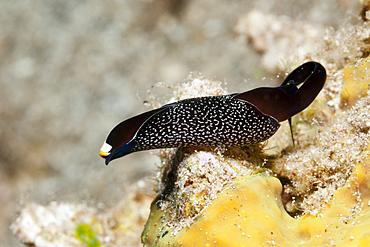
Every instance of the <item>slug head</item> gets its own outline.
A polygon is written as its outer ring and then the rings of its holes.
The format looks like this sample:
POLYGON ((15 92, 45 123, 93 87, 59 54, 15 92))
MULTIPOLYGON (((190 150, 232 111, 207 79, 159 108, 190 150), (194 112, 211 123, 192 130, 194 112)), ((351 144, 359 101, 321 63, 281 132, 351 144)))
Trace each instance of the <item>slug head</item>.
POLYGON ((100 150, 99 155, 105 159, 105 163, 108 164, 112 160, 127 154, 131 153, 135 145, 135 141, 134 138, 137 132, 143 124, 155 114, 163 110, 163 106, 162 108, 156 109, 139 115, 131 118, 120 123, 115 127, 113 128, 100 150))

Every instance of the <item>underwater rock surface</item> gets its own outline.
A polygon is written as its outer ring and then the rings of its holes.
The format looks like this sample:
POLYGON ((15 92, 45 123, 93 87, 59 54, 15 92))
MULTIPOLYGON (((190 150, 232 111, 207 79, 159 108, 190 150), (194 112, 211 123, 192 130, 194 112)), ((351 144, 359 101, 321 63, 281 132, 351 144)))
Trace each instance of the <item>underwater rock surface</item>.
POLYGON ((129 188, 126 197, 113 207, 102 210, 101 208, 90 206, 85 203, 62 203, 52 202, 48 205, 42 205, 35 203, 31 203, 24 207, 17 218, 10 227, 13 233, 25 244, 31 246, 49 247, 62 246, 78 247, 83 246, 91 247, 110 246, 120 246, 124 247, 141 246, 140 239, 134 236, 139 236, 143 225, 149 212, 148 205, 152 199, 152 197, 145 195, 138 187, 146 185, 144 181, 140 181, 136 185, 129 188))
POLYGON ((369 23, 354 27, 344 27, 328 40, 323 49, 339 38, 348 49, 340 51, 334 47, 327 49, 333 56, 347 58, 347 63, 333 61, 330 56, 312 55, 323 63, 328 70, 328 79, 324 89, 310 107, 293 117, 293 126, 296 145, 295 149, 284 146, 278 140, 287 134, 282 132, 276 134, 275 140, 269 140, 269 146, 276 151, 264 153, 262 145, 229 149, 183 149, 162 151, 162 166, 158 176, 159 183, 157 196, 152 203, 150 216, 142 235, 143 246, 319 246, 370 246, 370 160, 369 156, 370 100, 368 90, 370 79, 369 59, 367 55, 369 50, 364 39, 368 35, 369 23), (347 57, 346 52, 354 47, 349 42, 351 36, 353 42, 362 45, 364 51, 347 57), (240 171, 237 175, 227 171, 232 169, 240 171), (356 29, 356 35, 350 35, 356 29), (347 32, 346 38, 341 37, 347 32))
POLYGON ((190 228, 184 228, 173 236, 171 228, 165 227, 160 223, 165 221, 167 216, 161 209, 157 208, 157 200, 152 203, 151 216, 143 235, 143 240, 146 246, 264 246, 329 246, 368 246, 370 242, 370 194, 369 190, 370 184, 370 158, 364 162, 358 163, 355 170, 344 186, 335 192, 331 205, 316 216, 309 215, 297 218, 291 217, 285 210, 281 199, 282 185, 278 179, 262 175, 257 175, 246 177, 239 177, 222 191, 207 209, 200 214, 190 228), (153 222, 158 223, 153 226, 153 222))

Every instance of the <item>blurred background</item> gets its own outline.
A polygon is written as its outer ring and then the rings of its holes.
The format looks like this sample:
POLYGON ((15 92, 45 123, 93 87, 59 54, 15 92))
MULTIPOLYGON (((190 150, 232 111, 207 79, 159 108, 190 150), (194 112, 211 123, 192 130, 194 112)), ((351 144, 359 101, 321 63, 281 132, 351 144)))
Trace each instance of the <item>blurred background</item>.
MULTIPOLYGON (((2 0, 0 4, 0 215, 0 246, 23 246, 12 235, 8 228, 21 205, 31 201, 46 204, 52 200, 74 202, 103 203, 108 206, 122 198, 128 185, 141 178, 150 175, 155 169, 159 159, 149 152, 136 153, 115 161, 106 167, 98 152, 109 131, 120 121, 149 109, 143 102, 148 99, 148 92, 158 82, 174 85, 184 80, 191 71, 200 71, 205 75, 222 81, 226 78, 229 92, 240 92, 262 84, 273 84, 274 80, 262 80, 261 77, 276 78, 276 74, 270 73, 261 66, 261 52, 257 52, 248 44, 248 40, 239 37, 234 28, 239 18, 253 10, 279 15, 286 15, 292 19, 324 27, 338 28, 344 21, 345 16, 351 15, 358 16, 358 0, 249 0, 118 0, 114 1, 82 0, 28 0, 14 1, 2 0)), ((159 93, 170 95, 171 90, 161 89, 159 93)))

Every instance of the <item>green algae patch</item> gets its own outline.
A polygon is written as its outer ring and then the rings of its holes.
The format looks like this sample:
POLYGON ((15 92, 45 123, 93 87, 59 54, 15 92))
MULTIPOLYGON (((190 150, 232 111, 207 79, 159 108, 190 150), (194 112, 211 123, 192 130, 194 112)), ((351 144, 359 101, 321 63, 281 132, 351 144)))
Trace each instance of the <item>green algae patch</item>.
POLYGON ((76 237, 78 240, 82 242, 83 246, 92 247, 100 247, 100 242, 96 237, 95 233, 90 225, 86 224, 78 224, 75 229, 76 237))

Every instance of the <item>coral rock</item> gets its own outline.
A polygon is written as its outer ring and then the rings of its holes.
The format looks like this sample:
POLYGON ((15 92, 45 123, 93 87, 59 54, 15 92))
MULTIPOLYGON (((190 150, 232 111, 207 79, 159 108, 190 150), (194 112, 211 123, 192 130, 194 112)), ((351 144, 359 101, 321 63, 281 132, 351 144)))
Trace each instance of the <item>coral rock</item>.
POLYGON ((229 184, 195 220, 191 227, 185 227, 176 234, 171 234, 173 230, 165 225, 168 212, 164 211, 157 207, 157 199, 152 203, 151 214, 142 238, 145 246, 275 246, 370 246, 370 207, 369 203, 370 195, 370 158, 364 162, 357 164, 355 170, 349 178, 345 186, 337 190, 330 205, 316 216, 308 215, 297 218, 290 217, 285 210, 281 200, 282 185, 278 179, 262 175, 257 175, 237 178, 235 182, 229 184))

